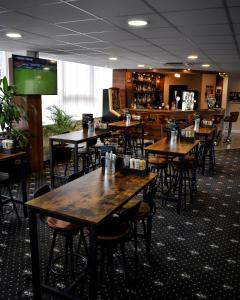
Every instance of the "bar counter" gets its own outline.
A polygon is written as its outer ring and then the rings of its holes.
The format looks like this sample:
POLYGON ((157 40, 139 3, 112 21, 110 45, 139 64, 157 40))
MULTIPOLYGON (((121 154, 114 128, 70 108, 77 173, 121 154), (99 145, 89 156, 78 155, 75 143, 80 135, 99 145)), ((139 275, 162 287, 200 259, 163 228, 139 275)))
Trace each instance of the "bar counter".
POLYGON ((190 110, 186 111, 178 110, 173 110, 151 109, 129 109, 132 115, 140 116, 144 122, 145 126, 145 139, 152 139, 157 140, 164 137, 166 134, 166 124, 169 119, 175 120, 186 120, 188 124, 192 124, 192 117, 195 112, 199 113, 201 118, 210 119, 214 118, 214 116, 222 116, 220 123, 216 126, 218 126, 218 130, 222 130, 223 124, 223 117, 225 113, 225 109, 221 108, 216 108, 214 109, 200 109, 196 111, 190 110))

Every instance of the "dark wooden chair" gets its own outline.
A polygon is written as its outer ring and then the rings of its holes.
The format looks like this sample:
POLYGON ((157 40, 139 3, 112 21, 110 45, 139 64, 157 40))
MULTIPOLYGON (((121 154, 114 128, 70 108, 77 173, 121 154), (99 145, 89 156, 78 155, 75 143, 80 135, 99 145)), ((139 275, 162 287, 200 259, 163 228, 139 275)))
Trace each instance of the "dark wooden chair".
POLYGON ((129 284, 129 277, 126 257, 125 252, 125 243, 131 240, 132 237, 134 237, 135 247, 135 259, 136 261, 137 242, 136 238, 136 234, 134 226, 134 220, 136 216, 140 206, 140 201, 135 201, 133 205, 126 209, 120 211, 116 214, 109 218, 103 223, 99 227, 97 239, 98 244, 101 250, 100 267, 101 277, 103 279, 104 267, 108 266, 109 270, 110 286, 110 293, 113 298, 114 284, 114 251, 118 245, 120 245, 123 262, 123 266, 125 271, 125 278, 126 284, 129 284), (108 261, 107 266, 105 263, 106 257, 108 261))
MULTIPOLYGON (((40 217, 47 226, 53 230, 53 236, 48 259, 47 268, 46 272, 45 283, 48 283, 49 279, 50 272, 59 274, 54 268, 54 266, 58 260, 64 257, 65 259, 64 270, 64 274, 60 274, 66 276, 69 275, 68 267, 69 263, 69 256, 70 258, 70 276, 73 281, 75 277, 75 260, 76 256, 74 252, 73 245, 73 237, 78 235, 80 231, 80 237, 79 239, 83 240, 85 248, 86 253, 88 254, 87 246, 83 230, 83 226, 51 217, 40 215, 40 217), (57 236, 61 236, 65 238, 65 254, 57 256, 54 260, 53 258, 54 254, 54 249, 56 242, 57 236)), ((50 186, 46 184, 42 186, 37 190, 35 192, 33 197, 35 198, 43 195, 51 190, 50 186)), ((83 175, 82 171, 77 173, 73 174, 68 177, 68 182, 74 180, 83 175)))

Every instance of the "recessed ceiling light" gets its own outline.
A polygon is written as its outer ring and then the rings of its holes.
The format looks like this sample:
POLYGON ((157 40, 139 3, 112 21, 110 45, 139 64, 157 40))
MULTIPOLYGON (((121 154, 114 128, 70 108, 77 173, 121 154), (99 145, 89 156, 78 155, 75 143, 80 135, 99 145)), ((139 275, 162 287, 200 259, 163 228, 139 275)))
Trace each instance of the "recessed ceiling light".
POLYGON ((10 38, 17 39, 22 37, 23 36, 19 33, 15 32, 9 32, 5 34, 7 35, 6 36, 10 38))
POLYGON ((189 54, 188 59, 195 60, 193 59, 198 59, 198 56, 196 55, 190 55, 189 54))
POLYGON ((174 76, 174 77, 179 78, 181 77, 179 73, 175 73, 174 76))
POLYGON ((203 69, 204 68, 206 68, 210 67, 210 64, 202 64, 203 69))
POLYGON ((129 20, 128 23, 129 26, 133 26, 137 27, 146 26, 148 23, 148 21, 139 19, 135 19, 133 20, 129 20))
POLYGON ((109 57, 108 59, 112 61, 117 61, 119 59, 116 57, 109 57))
POLYGON ((138 64, 137 66, 141 68, 144 68, 146 66, 143 64, 138 64))

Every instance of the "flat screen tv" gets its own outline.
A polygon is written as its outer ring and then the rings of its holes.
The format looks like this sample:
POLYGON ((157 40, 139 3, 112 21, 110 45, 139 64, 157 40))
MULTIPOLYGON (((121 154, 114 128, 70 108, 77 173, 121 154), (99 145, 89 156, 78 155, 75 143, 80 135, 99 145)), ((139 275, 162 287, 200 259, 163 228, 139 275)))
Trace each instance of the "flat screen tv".
POLYGON ((55 61, 37 58, 17 55, 12 55, 13 65, 13 83, 16 88, 16 95, 57 95, 57 62, 55 61))

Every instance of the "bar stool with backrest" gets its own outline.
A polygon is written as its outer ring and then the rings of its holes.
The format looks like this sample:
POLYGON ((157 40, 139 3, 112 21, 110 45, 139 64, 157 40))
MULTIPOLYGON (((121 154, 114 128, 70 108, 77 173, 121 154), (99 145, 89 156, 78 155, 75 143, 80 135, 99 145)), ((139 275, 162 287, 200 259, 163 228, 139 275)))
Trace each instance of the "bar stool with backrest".
MULTIPOLYGON (((152 225, 152 221, 154 216, 156 212, 156 207, 155 198, 157 190, 157 186, 155 183, 153 186, 149 186, 147 191, 145 195, 144 196, 143 201, 140 202, 140 206, 138 211, 135 217, 134 218, 135 228, 137 236, 137 237, 145 239, 146 256, 149 262, 151 262, 151 247, 152 225), (139 232, 138 227, 138 223, 142 223, 142 233, 139 232)), ((133 206, 139 201, 137 198, 133 198, 125 205, 124 205, 122 209, 128 209, 133 206)))
MULTIPOLYGON (((48 283, 49 279, 50 271, 57 274, 67 276, 69 272, 68 271, 68 261, 70 255, 70 275, 72 281, 75 277, 74 262, 73 238, 73 237, 77 235, 80 230, 80 235, 83 235, 82 237, 84 240, 84 236, 83 228, 81 225, 68 222, 52 217, 46 217, 46 218, 42 215, 40 215, 41 220, 50 228, 53 230, 53 236, 51 245, 49 255, 46 272, 45 283, 48 283), (54 249, 56 242, 57 236, 61 236, 65 238, 65 254, 57 257, 53 261, 54 249), (61 274, 54 269, 54 266, 58 260, 63 257, 65 258, 65 264, 64 268, 65 274, 61 274)), ((50 185, 45 184, 35 191, 33 198, 39 197, 51 191, 50 185)), ((83 175, 83 172, 78 172, 69 177, 68 182, 74 180, 83 175)), ((87 247, 85 241, 84 244, 87 247)))
POLYGON ((133 224, 135 218, 140 206, 140 201, 136 201, 131 207, 120 211, 109 218, 99 226, 97 238, 97 242, 100 248, 101 252, 101 256, 99 261, 100 265, 101 278, 103 278, 104 270, 105 266, 109 269, 110 289, 111 297, 113 297, 114 285, 114 252, 118 245, 120 245, 123 262, 123 266, 125 271, 125 278, 126 284, 129 284, 129 277, 125 252, 125 243, 133 237, 135 245, 135 259, 137 246, 136 233, 133 224), (105 262, 107 257, 108 264, 106 266, 105 262))
POLYGON ((224 123, 225 122, 229 124, 228 127, 228 131, 227 136, 224 140, 223 143, 227 143, 230 144, 231 142, 231 137, 232 123, 236 122, 238 120, 239 112, 230 112, 230 115, 225 117, 224 119, 224 123))

